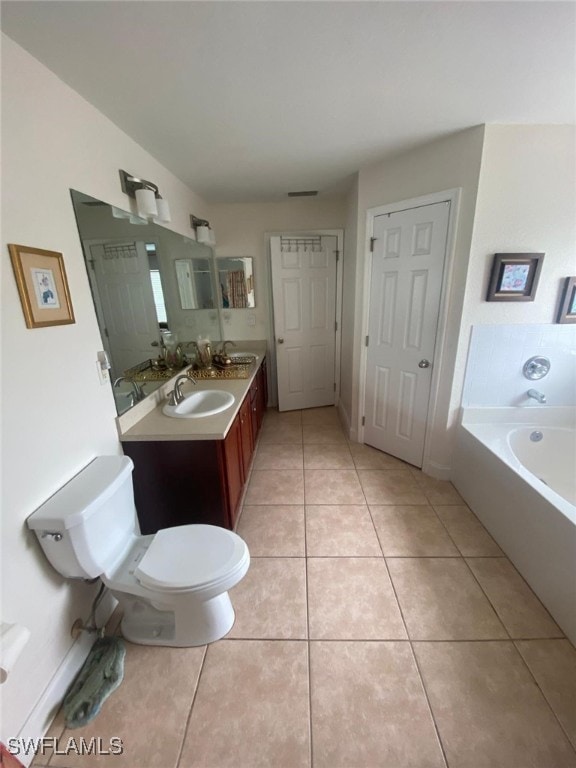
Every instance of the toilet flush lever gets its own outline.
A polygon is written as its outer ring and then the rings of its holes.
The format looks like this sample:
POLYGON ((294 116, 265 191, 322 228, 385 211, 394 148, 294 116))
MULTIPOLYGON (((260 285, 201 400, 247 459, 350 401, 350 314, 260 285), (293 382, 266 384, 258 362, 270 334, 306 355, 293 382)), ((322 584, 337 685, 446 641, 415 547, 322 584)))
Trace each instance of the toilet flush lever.
POLYGON ((60 532, 55 532, 43 531, 41 535, 41 538, 52 538, 54 542, 59 542, 62 540, 63 536, 60 532))

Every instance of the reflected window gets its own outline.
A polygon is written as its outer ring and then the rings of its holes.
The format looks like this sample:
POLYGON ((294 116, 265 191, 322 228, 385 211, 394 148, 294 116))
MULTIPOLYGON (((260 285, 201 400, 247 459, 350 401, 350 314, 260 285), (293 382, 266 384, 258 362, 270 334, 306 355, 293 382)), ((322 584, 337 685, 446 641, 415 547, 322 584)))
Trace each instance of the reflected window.
POLYGON ((150 275, 155 306, 158 322, 161 327, 167 327, 167 315, 165 299, 157 257, 156 243, 146 243, 145 247, 147 252, 150 266, 150 275))

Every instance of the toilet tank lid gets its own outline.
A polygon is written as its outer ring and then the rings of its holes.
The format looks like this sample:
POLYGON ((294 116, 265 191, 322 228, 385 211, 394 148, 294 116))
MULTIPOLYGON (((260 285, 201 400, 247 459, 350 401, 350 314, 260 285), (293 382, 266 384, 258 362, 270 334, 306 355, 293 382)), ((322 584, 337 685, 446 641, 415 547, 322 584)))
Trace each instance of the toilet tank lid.
POLYGON ((28 528, 35 530, 46 530, 57 531, 71 528, 83 522, 108 499, 112 496, 133 470, 133 462, 128 456, 102 456, 96 458, 76 475, 27 518, 28 528))

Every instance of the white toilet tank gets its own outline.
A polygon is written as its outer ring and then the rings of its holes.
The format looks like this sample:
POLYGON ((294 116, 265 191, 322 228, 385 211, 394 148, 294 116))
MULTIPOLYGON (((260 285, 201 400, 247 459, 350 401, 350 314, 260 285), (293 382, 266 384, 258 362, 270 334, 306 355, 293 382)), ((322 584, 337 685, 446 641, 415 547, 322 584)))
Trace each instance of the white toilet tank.
POLYGON ((27 519, 28 528, 34 530, 47 557, 54 568, 65 577, 72 578, 92 579, 112 570, 139 531, 134 502, 132 479, 133 464, 131 459, 125 456, 104 456, 96 458, 50 498, 27 519))

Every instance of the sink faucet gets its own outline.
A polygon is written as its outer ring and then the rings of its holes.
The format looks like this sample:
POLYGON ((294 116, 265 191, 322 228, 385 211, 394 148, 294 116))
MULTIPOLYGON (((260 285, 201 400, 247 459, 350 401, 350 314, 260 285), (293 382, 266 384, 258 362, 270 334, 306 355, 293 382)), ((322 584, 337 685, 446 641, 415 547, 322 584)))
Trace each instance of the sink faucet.
POLYGON ((121 381, 125 381, 129 382, 132 386, 133 390, 132 394, 134 402, 139 402, 145 398, 146 394, 141 386, 133 379, 124 376, 120 376, 114 381, 113 386, 118 387, 121 381))
POLYGON ((186 381, 191 381, 194 385, 197 382, 191 376, 185 375, 179 375, 176 379, 174 385, 174 389, 170 393, 168 403, 171 407, 179 404, 184 400, 184 396, 181 390, 181 382, 186 381))
POLYGON ((534 389, 529 389, 527 393, 527 397, 537 400, 541 404, 546 404, 546 396, 538 391, 534 389))
POLYGON ((220 353, 222 356, 226 356, 227 352, 226 347, 229 344, 236 348, 236 344, 233 341, 227 340, 223 342, 221 346, 220 353))

